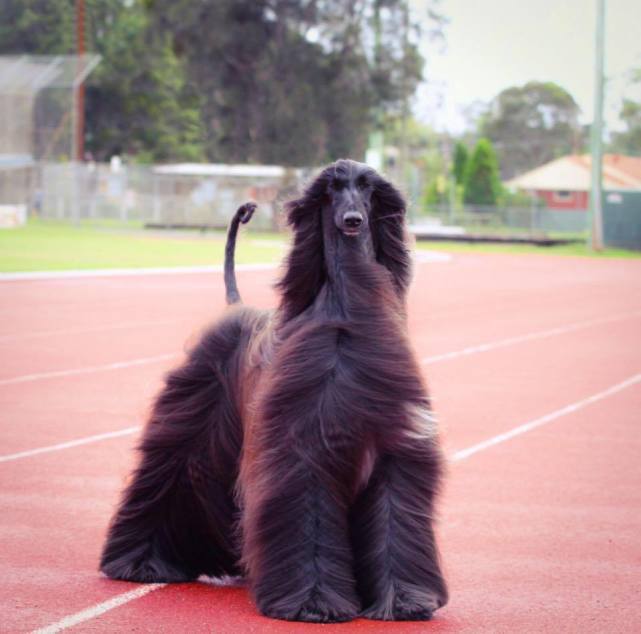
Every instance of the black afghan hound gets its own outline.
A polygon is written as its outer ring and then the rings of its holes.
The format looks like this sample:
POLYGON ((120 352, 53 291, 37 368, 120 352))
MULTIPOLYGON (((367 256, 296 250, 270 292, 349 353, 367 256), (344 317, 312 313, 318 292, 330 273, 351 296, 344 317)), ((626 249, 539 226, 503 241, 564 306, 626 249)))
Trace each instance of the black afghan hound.
POLYGON ((286 620, 333 622, 362 617, 389 620, 424 620, 447 601, 446 585, 441 572, 433 528, 433 506, 442 470, 442 456, 425 386, 408 341, 404 300, 410 278, 410 258, 405 238, 405 203, 399 192, 372 169, 347 159, 326 167, 299 198, 285 205, 295 238, 278 285, 282 301, 273 313, 242 307, 234 276, 233 256, 239 223, 248 221, 256 208, 250 203, 238 209, 229 228, 225 272, 228 303, 234 304, 191 351, 183 365, 170 373, 154 407, 141 444, 142 459, 112 521, 100 565, 108 577, 143 582, 189 582, 202 574, 213 576, 244 574, 261 613, 286 620))

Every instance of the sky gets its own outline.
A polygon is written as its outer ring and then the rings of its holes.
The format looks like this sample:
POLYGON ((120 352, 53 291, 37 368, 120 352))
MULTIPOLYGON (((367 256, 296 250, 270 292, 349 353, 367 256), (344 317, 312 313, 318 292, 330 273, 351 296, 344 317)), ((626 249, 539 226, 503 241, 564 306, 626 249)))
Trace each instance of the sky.
MULTIPOLYGON (((532 80, 556 82, 570 92, 581 108, 581 123, 591 122, 593 116, 594 56, 596 0, 494 0, 487 2, 468 0, 441 0, 437 7, 450 21, 445 31, 446 41, 444 51, 432 44, 424 50, 428 59, 425 73, 430 82, 420 89, 414 108, 417 118, 441 130, 461 132, 465 123, 462 113, 465 106, 475 101, 489 101, 505 88, 532 80)), ((641 99, 641 87, 630 87, 628 76, 630 68, 641 68, 641 0, 606 0, 605 72, 607 80, 604 116, 609 130, 619 129, 621 125, 618 118, 622 97, 641 99)), ((414 10, 426 4, 426 0, 414 0, 414 10)))

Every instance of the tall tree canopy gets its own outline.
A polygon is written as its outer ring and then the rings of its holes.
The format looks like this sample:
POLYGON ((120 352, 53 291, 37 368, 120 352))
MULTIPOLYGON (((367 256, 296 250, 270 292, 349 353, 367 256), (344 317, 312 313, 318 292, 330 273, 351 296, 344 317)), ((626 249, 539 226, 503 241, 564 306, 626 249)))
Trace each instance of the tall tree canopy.
POLYGON ((72 53, 75 41, 75 33, 73 3, 69 0, 1 0, 0 5, 0 54, 16 54, 25 53, 47 55, 72 53))
MULTIPOLYGON (((154 32, 147 12, 142 2, 117 0, 88 0, 86 6, 86 30, 87 50, 102 55, 102 61, 91 76, 87 86, 86 113, 86 149, 102 160, 117 152, 131 152, 146 160, 197 160, 204 158, 198 97, 188 90, 181 61, 174 54, 171 39, 165 34, 154 32)), ((72 54, 75 49, 75 4, 73 0, 1 0, 0 5, 0 54, 72 54)))
MULTIPOLYGON (((611 147, 612 151, 623 154, 641 156, 641 101, 627 98, 623 100, 619 116, 624 126, 623 130, 613 133, 612 138, 611 147)), ((631 75, 631 84, 641 85, 641 68, 634 70, 631 75)))
POLYGON ((174 53, 170 37, 151 28, 150 16, 140 3, 123 4, 122 0, 101 0, 92 4, 88 32, 89 43, 95 51, 102 55, 103 61, 96 69, 87 86, 87 148, 102 159, 116 152, 136 154, 139 159, 149 161, 197 161, 205 158, 198 94, 192 91, 186 79, 183 62, 174 53))
POLYGON ((491 103, 488 111, 481 121, 480 130, 482 136, 489 138, 495 146, 501 165, 501 174, 504 180, 566 154, 581 150, 581 137, 578 119, 580 109, 571 95, 563 88, 552 82, 529 82, 523 86, 510 88, 501 92, 491 103))
MULTIPOLYGON (((86 0, 88 50, 102 54, 103 61, 89 81, 87 97, 87 147, 101 159, 118 150, 151 160, 208 160, 226 162, 253 162, 310 165, 343 156, 363 157, 369 131, 382 119, 377 113, 401 112, 421 79, 422 60, 417 48, 416 27, 410 19, 408 0, 86 0)), ((4 0, 0 5, 0 53, 72 53, 74 48, 74 0, 4 0)))
POLYGON ((160 27, 172 34, 176 51, 187 60, 190 77, 201 89, 205 127, 207 131, 206 152, 212 160, 249 161, 290 164, 311 164, 346 155, 363 156, 376 107, 393 108, 414 91, 421 75, 422 63, 416 47, 404 39, 406 2, 398 0, 197 0, 149 0, 150 10, 160 27))

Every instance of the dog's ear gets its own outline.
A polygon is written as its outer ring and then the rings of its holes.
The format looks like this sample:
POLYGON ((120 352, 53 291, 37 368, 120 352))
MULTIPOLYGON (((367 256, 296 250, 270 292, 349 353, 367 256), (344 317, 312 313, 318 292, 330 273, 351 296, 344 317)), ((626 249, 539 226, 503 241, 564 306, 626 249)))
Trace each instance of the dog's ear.
POLYGON ((411 260, 405 223, 406 203, 401 193, 389 182, 377 175, 372 196, 372 229, 376 260, 391 272, 396 289, 401 298, 405 295, 411 279, 411 260))
POLYGON ((302 196, 285 204, 288 224, 292 227, 294 234, 293 244, 286 261, 284 274, 276 285, 282 295, 282 308, 285 320, 291 319, 304 311, 314 300, 327 278, 324 257, 321 214, 327 188, 327 176, 323 171, 307 188, 302 196))

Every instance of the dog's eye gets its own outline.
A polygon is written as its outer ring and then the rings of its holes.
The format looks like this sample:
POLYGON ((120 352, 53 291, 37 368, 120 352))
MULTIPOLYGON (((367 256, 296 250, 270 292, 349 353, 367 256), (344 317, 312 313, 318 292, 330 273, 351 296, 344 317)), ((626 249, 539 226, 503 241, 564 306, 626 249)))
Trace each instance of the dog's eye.
POLYGON ((335 178, 332 182, 332 188, 337 191, 340 191, 344 189, 346 185, 346 181, 344 180, 335 178))
POLYGON ((363 176, 362 176, 357 179, 356 184, 358 188, 359 189, 363 190, 368 188, 369 186, 369 181, 363 176))

